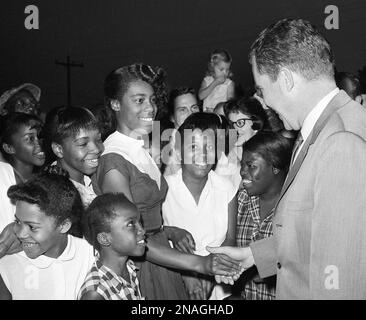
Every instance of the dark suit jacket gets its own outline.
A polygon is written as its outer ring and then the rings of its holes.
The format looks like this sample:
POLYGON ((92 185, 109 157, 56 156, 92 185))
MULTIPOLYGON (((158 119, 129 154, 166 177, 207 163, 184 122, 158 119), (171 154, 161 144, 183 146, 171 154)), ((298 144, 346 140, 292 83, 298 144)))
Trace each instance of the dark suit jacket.
POLYGON ((277 299, 366 299, 366 122, 366 109, 348 97, 344 91, 340 91, 331 101, 321 115, 290 170, 277 205, 274 221, 274 236, 251 244, 255 262, 261 277, 266 277, 277 273, 277 299))

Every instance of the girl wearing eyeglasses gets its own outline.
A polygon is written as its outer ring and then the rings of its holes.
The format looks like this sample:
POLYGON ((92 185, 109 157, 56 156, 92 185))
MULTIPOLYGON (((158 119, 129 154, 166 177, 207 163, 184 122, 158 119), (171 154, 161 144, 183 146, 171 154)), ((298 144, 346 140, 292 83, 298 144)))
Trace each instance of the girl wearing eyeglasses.
POLYGON ((268 122, 266 113, 258 100, 252 97, 245 97, 238 100, 232 99, 225 103, 223 108, 226 117, 237 133, 237 139, 232 150, 231 149, 228 155, 222 154, 220 158, 215 171, 221 175, 228 176, 233 182, 235 186, 239 189, 241 184, 240 169, 240 164, 242 153, 242 145, 259 131, 266 129, 268 129, 268 122))

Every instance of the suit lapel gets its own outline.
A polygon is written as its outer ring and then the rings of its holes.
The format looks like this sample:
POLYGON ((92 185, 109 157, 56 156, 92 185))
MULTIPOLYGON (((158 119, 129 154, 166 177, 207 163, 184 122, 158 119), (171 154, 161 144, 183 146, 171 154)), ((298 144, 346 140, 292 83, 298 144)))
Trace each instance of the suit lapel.
POLYGON ((325 126, 329 119, 332 114, 342 107, 352 99, 342 90, 329 102, 329 103, 317 121, 314 127, 309 136, 306 140, 295 161, 291 167, 284 184, 279 198, 276 205, 276 209, 279 202, 291 184, 300 168, 307 154, 309 148, 316 140, 320 132, 325 126))

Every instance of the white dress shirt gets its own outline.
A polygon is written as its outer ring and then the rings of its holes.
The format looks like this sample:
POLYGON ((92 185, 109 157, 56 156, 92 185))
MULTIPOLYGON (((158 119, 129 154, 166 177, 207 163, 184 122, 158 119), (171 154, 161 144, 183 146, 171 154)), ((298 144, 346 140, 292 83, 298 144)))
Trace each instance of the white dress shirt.
MULTIPOLYGON (((306 141, 314 127, 317 121, 331 100, 338 94, 340 88, 336 88, 330 92, 320 100, 317 104, 310 112, 306 117, 303 123, 301 130, 301 134, 304 142, 306 141)), ((295 154, 293 162, 295 161, 302 148, 304 144, 305 143, 302 143, 295 154)))

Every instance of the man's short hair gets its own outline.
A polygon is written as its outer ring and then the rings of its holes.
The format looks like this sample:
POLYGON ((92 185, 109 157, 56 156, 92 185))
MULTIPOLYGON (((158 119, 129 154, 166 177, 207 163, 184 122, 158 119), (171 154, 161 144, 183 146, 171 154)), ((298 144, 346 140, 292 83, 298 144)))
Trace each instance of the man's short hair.
POLYGON ((328 42, 310 22, 300 19, 282 19, 263 30, 254 42, 251 47, 249 58, 251 64, 254 57, 259 74, 268 74, 273 81, 277 79, 280 69, 285 67, 300 74, 307 80, 314 80, 323 77, 334 78, 334 59, 330 45, 328 42))

